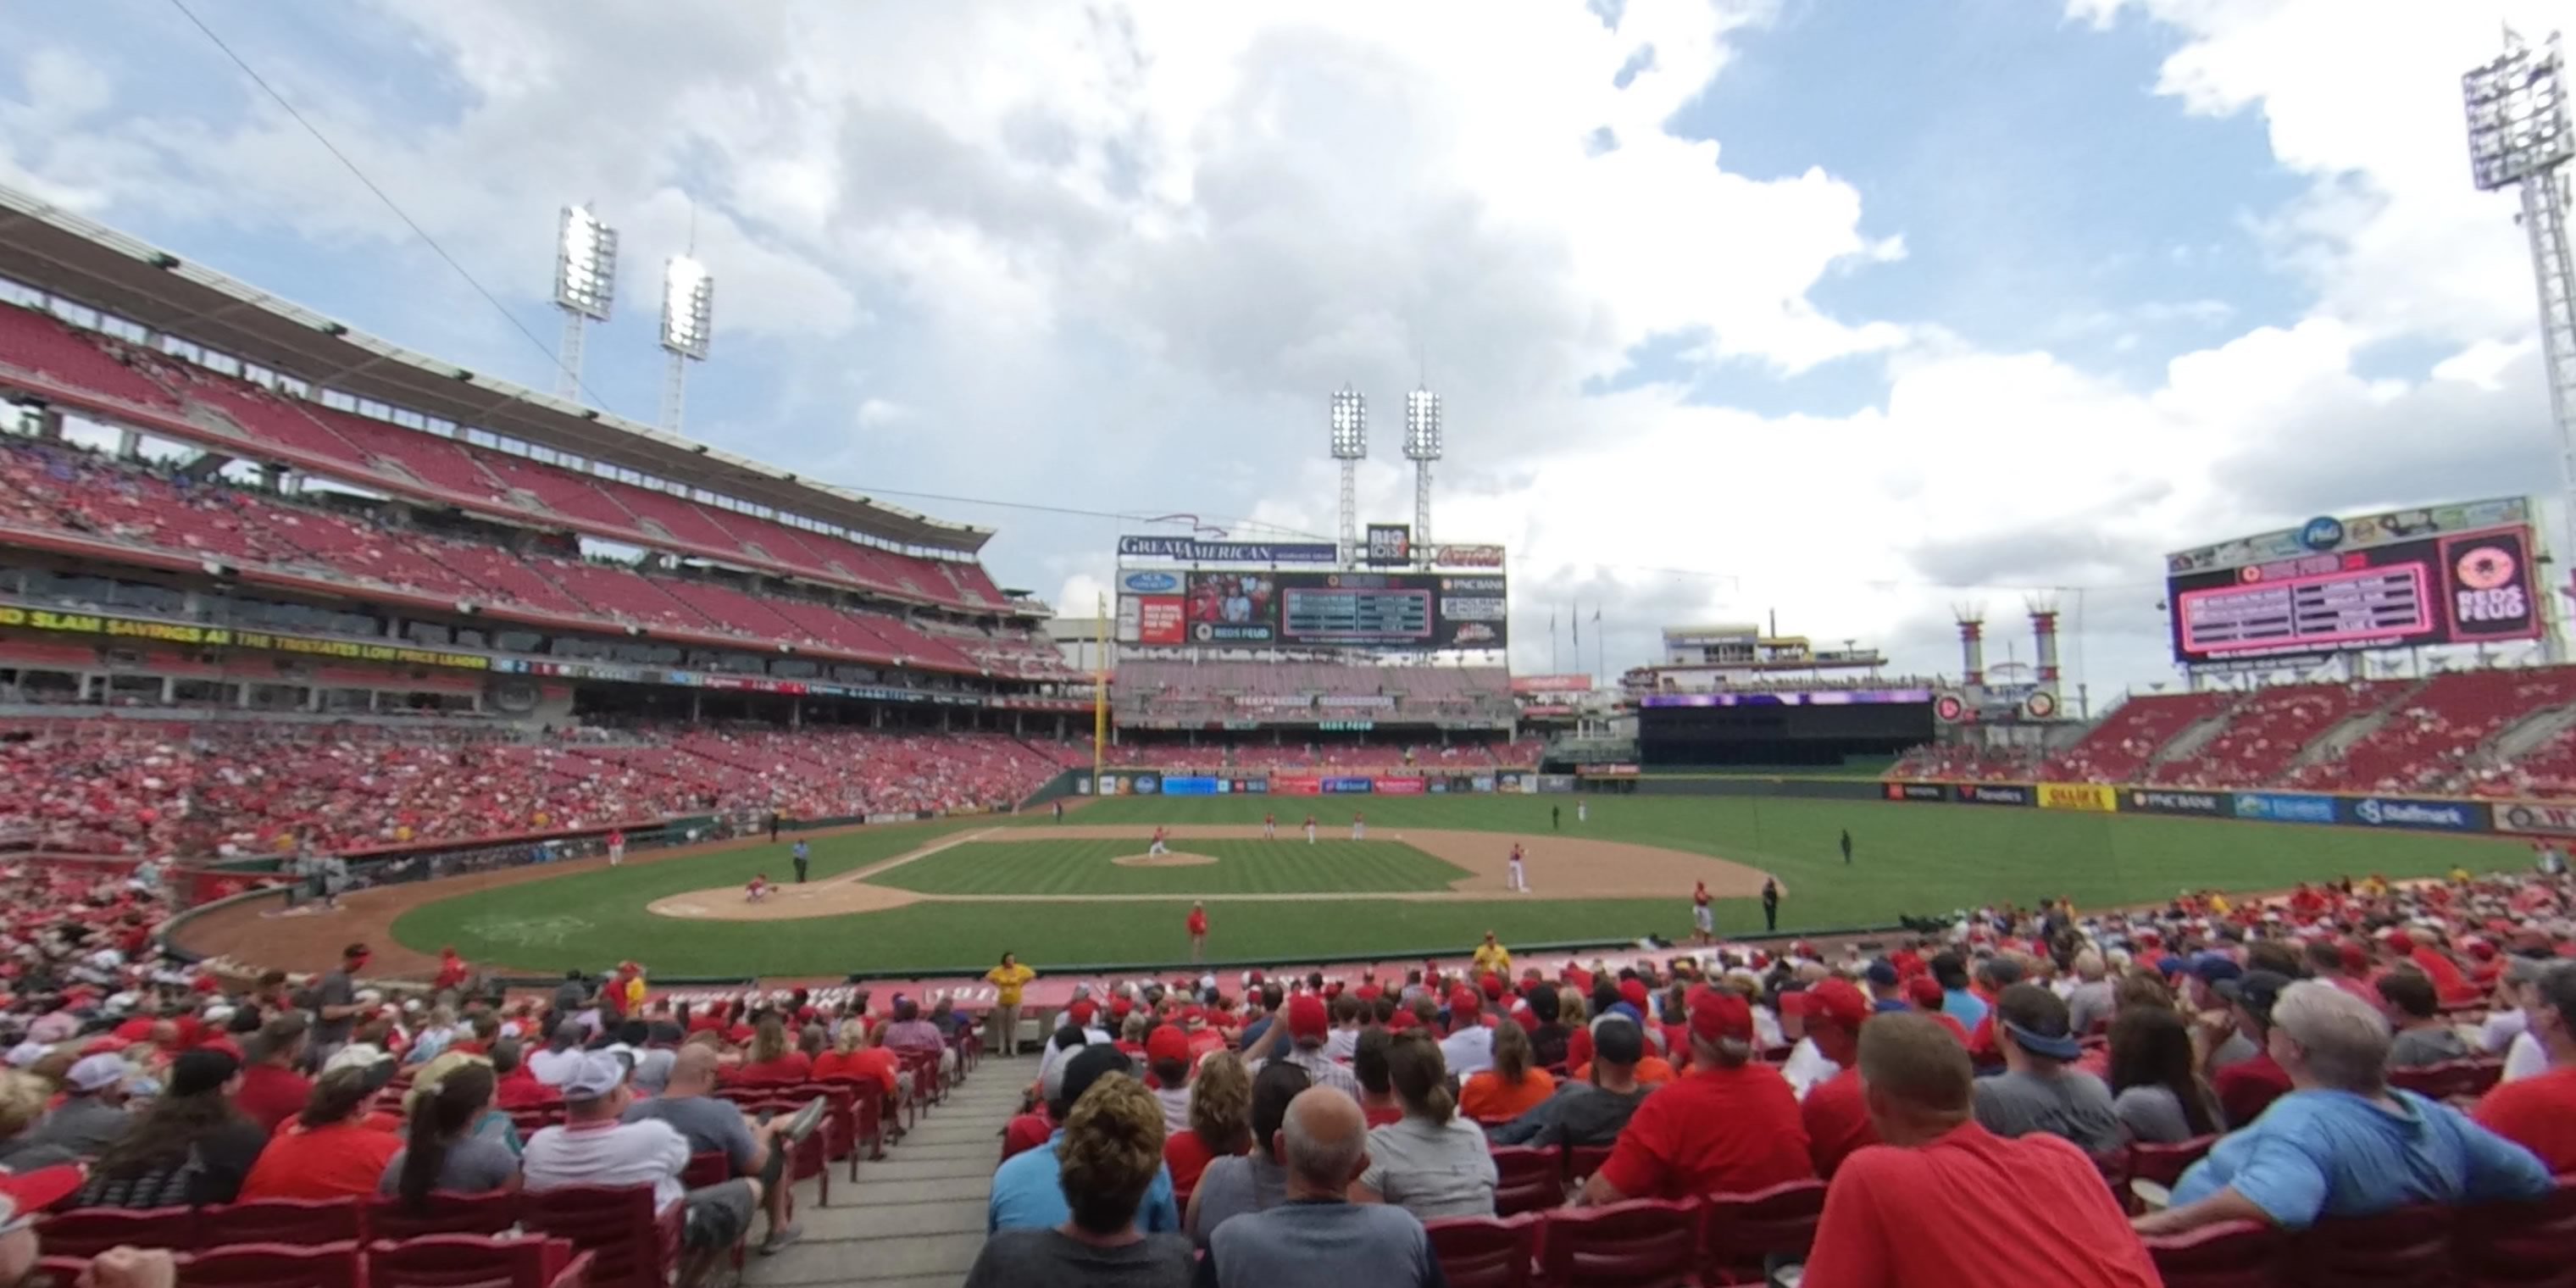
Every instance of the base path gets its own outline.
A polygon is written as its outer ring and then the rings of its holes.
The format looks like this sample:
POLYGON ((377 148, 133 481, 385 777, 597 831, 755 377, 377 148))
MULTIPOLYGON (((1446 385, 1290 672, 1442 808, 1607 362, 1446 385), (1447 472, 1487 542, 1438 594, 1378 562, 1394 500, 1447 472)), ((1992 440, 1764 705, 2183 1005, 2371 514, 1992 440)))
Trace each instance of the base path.
MULTIPOLYGON (((648 906, 656 915, 695 920, 762 921, 850 915, 927 902, 984 903, 1183 902, 1470 902, 1536 897, 1600 899, 1663 898, 1686 903, 1696 882, 1705 882, 1716 899, 1758 898, 1766 873, 1716 857, 1626 842, 1464 830, 1378 829, 1368 839, 1403 843, 1470 873, 1441 890, 1251 894, 1197 893, 978 895, 927 894, 871 883, 868 878, 967 842, 1042 843, 1058 840, 1135 840, 1139 852, 1110 859, 1121 866, 1207 866, 1223 860, 1181 852, 1156 857, 1143 853, 1152 829, 1131 826, 1063 825, 994 829, 950 836, 915 851, 818 883, 785 887, 761 902, 748 901, 740 887, 720 887, 665 897, 648 906), (1515 842, 1523 845, 1529 897, 1507 886, 1508 857, 1515 842)), ((1197 839, 1262 840, 1257 824, 1170 827, 1165 834, 1174 843, 1197 839)), ((1347 842, 1347 828, 1337 834, 1319 830, 1318 850, 1347 842)), ((1282 827, 1276 842, 1293 848, 1304 845, 1301 831, 1282 827)))

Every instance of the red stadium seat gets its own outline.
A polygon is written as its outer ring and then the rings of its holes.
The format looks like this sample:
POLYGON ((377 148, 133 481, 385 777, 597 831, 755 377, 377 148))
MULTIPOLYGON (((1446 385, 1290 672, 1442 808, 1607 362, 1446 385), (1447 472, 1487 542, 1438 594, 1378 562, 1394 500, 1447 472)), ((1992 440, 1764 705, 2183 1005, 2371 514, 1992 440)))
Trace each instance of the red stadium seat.
POLYGON ((46 1254, 86 1258, 116 1246, 156 1247, 185 1252, 201 1245, 204 1227, 197 1209, 178 1206, 149 1209, 84 1208, 65 1211, 43 1218, 38 1227, 41 1244, 46 1254))
POLYGON ((2503 1061, 2495 1059, 2465 1059, 2391 1070, 2388 1078, 2390 1085, 2437 1100, 2474 1099, 2492 1089, 2501 1079, 2503 1061))
POLYGON ((2493 1203, 2473 1206, 2460 1211, 2453 1240, 2459 1288, 2576 1288, 2576 1184, 2562 1176, 2559 1188, 2543 1201, 2526 1204, 2493 1203))
POLYGON ((2231 1222, 2206 1226, 2181 1234, 2146 1238, 2144 1242, 2166 1288, 2277 1288, 2282 1282, 2292 1238, 2269 1223, 2231 1222))
POLYGON ((279 1198, 251 1201, 207 1209, 204 1214, 206 1237, 230 1244, 278 1244, 311 1245, 352 1241, 362 1238, 364 1205, 359 1199, 304 1200, 279 1198))
POLYGON ((1553 1148, 1497 1147, 1491 1151, 1498 1174, 1495 1196, 1496 1213, 1501 1216, 1540 1211, 1561 1205, 1565 1200, 1562 1154, 1553 1148))
POLYGON ((1569 1146, 1566 1152, 1568 1181, 1574 1184, 1582 1184, 1606 1162, 1612 1151, 1612 1146, 1569 1146))
POLYGON ((693 1153, 681 1177, 682 1184, 689 1189, 697 1189, 721 1183, 732 1178, 733 1172, 730 1158, 721 1151, 703 1151, 693 1153))
POLYGON ((580 1288, 587 1280, 594 1255, 576 1250, 568 1240, 553 1238, 496 1238, 472 1235, 450 1234, 373 1243, 366 1254, 367 1288, 580 1288))
POLYGON ((1682 1288, 1693 1283, 1698 1257, 1701 1201, 1695 1198, 1678 1200, 1640 1199, 1594 1208, 1557 1210, 1546 1214, 1540 1238, 1540 1283, 1547 1288, 1682 1288))
POLYGON ((2304 1288, 2450 1288, 2453 1262, 2451 1243, 2454 1209, 2423 1203, 2365 1217, 2328 1218, 2303 1231, 2294 1241, 2290 1256, 2292 1282, 2304 1288))
POLYGON ((2213 1134, 2171 1144, 2133 1143, 2127 1152, 2127 1177, 2132 1180, 2145 1180, 2170 1189, 2190 1166, 2204 1157, 2220 1136, 2213 1134))
POLYGON ((1425 1221, 1424 1230, 1450 1288, 1524 1288, 1531 1283, 1538 1236, 1543 1217, 1536 1213, 1503 1218, 1465 1217, 1425 1221))
POLYGON ((366 1206, 365 1227, 370 1239, 404 1240, 433 1235, 475 1235, 496 1234, 511 1228, 518 1220, 518 1194, 509 1190, 475 1194, 432 1192, 425 1212, 414 1212, 398 1198, 378 1198, 366 1206))
POLYGON ((181 1256, 176 1279, 180 1288, 366 1288, 364 1265, 356 1241, 344 1241, 308 1246, 262 1243, 228 1244, 181 1256))
POLYGON ((523 1224, 531 1231, 570 1240, 576 1247, 596 1255, 589 1281, 594 1288, 664 1288, 679 1258, 682 1214, 679 1203, 657 1216, 652 1186, 618 1188, 579 1186, 521 1194, 523 1224))
POLYGON ((1705 1197, 1700 1265, 1703 1285, 1765 1283, 1769 1259, 1802 1260, 1813 1243, 1827 1188, 1824 1182, 1802 1179, 1743 1194, 1721 1194, 1705 1197))

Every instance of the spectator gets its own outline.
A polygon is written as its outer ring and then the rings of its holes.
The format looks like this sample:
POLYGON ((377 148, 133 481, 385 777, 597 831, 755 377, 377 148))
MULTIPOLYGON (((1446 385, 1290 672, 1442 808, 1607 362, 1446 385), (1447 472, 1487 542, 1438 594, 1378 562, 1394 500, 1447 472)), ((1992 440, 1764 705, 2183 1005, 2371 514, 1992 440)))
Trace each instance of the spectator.
POLYGON ((1204 1247, 1212 1230, 1239 1214, 1265 1210, 1285 1200, 1288 1181, 1281 1133, 1289 1104, 1313 1084, 1301 1066, 1276 1062, 1260 1070, 1253 1078, 1251 1109, 1252 1147, 1245 1155, 1213 1159, 1206 1167, 1188 1205, 1187 1229, 1195 1243, 1204 1247))
POLYGON ((1008 1228, 995 1230, 984 1243, 966 1280, 967 1288, 1012 1288, 1033 1284, 1127 1288, 1178 1288, 1189 1283, 1194 1266, 1191 1243, 1174 1233, 1145 1233, 1138 1229, 1139 1208, 1157 1184, 1168 1184, 1162 1106, 1131 1077, 1112 1073, 1098 1077, 1070 1109, 1055 1149, 1060 1161, 1058 1183, 1067 1211, 1066 1220, 1052 1228, 1008 1228))
POLYGON ((238 1089, 241 1065, 234 1057, 211 1049, 182 1052, 170 1065, 167 1087, 137 1115, 132 1128, 106 1147, 92 1167, 80 1193, 79 1206, 139 1209, 182 1205, 199 1206, 234 1202, 268 1140, 268 1133, 235 1109, 230 1097, 238 1089))
POLYGON ((1800 1288, 1890 1288, 1918 1284, 2045 1284, 2055 1288, 2156 1288, 2162 1281, 2139 1238, 2124 1227, 2118 1206, 2091 1161, 2065 1141, 2043 1134, 2008 1140, 1993 1135, 1974 1120, 1973 1067, 1962 1045, 1924 1016, 1889 1012, 1863 1026, 1856 1046, 1859 1071, 1873 1130, 1883 1144, 1862 1148, 1844 1160, 1832 1180, 1800 1288))
POLYGON ((519 1179, 519 1157, 507 1145, 476 1133, 495 1092, 497 1080, 487 1064, 466 1063, 444 1070, 425 1096, 414 1096, 403 1146, 390 1157, 376 1187, 379 1195, 398 1196, 408 1211, 426 1214, 432 1192, 479 1193, 515 1187, 519 1179))
POLYGON ((1287 1175, 1287 1202, 1215 1226, 1198 1281, 1209 1288, 1280 1285, 1383 1285, 1389 1288, 1433 1288, 1446 1283, 1418 1218, 1396 1207, 1346 1201, 1372 1163, 1366 1148, 1370 1133, 1355 1100, 1318 1086, 1300 1094, 1287 1109, 1278 1147, 1287 1175))
POLYGON ((1570 1030, 1563 1020, 1564 1010, 1559 992, 1552 986, 1541 985, 1529 991, 1527 1002, 1534 1023, 1530 1028, 1534 1064, 1543 1069, 1555 1070, 1568 1067, 1570 1030))
POLYGON ((634 1100, 620 1114, 621 1123, 665 1122, 681 1134, 693 1154, 722 1153, 736 1176, 760 1176, 769 1229, 760 1247, 762 1255, 773 1255, 802 1236, 789 1214, 789 1185, 779 1184, 773 1157, 783 1152, 778 1140, 798 1119, 794 1116, 773 1118, 766 1124, 754 1124, 736 1105, 713 1096, 718 1076, 718 1056, 706 1046, 692 1046, 677 1054, 664 1095, 655 1098, 634 1100))
POLYGON ((2108 980, 2105 960, 2099 951, 2088 947, 2076 953, 2071 964, 2077 981, 2065 995, 2072 1032, 2080 1039, 2102 1032, 2116 1010, 2114 985, 2108 980))
POLYGON ((1177 1196, 1191 1193, 1208 1166, 1218 1158, 1243 1155, 1253 1147, 1251 1121, 1252 1081, 1240 1058, 1221 1049, 1204 1057, 1189 1087, 1188 1128, 1166 1136, 1165 1155, 1177 1196))
POLYGON ((730 1081, 741 1084, 806 1082, 812 1078, 812 1062, 804 1053, 790 1046, 785 1023, 775 1014, 763 1016, 754 1026, 754 1035, 744 1063, 734 1070, 730 1081))
POLYGON ((537 1082, 558 1088, 580 1064, 585 1052, 581 1049, 588 1036, 588 1027, 577 1019, 559 1019, 545 1048, 525 1058, 525 1063, 531 1075, 537 1082))
POLYGON ((2473 1112, 2477 1123, 2533 1151, 2553 1173, 2576 1172, 2576 964, 2560 963, 2544 970, 2525 988, 2526 1033, 2544 1049, 2550 1062, 2547 1072, 2496 1087, 2480 1099, 2473 1112))
POLYGON ((1356 1104, 1361 1094, 1358 1082, 1351 1072, 1326 1056, 1323 1049, 1330 1035, 1327 1007, 1319 995, 1309 992, 1288 999, 1281 1022, 1270 1026, 1258 1043, 1247 1043, 1244 1049, 1256 1074, 1269 1060, 1259 1058, 1278 1048, 1284 1036, 1291 1049, 1277 1060, 1304 1068, 1314 1085, 1331 1087, 1349 1094, 1356 1104))
POLYGON ((1439 1046, 1420 1033, 1397 1035, 1388 1053, 1390 1080, 1405 1112, 1397 1123, 1367 1130, 1367 1164, 1350 1194, 1355 1201, 1400 1204, 1420 1219, 1493 1215, 1497 1170, 1482 1132, 1471 1122, 1460 1117, 1439 1046))
POLYGON ((419 1069, 412 1085, 404 1094, 403 1104, 406 1121, 423 1112, 450 1075, 470 1067, 483 1069, 492 1075, 494 1092, 486 1096, 485 1105, 467 1129, 470 1135, 500 1146, 516 1158, 522 1149, 523 1143, 510 1116, 496 1105, 499 1074, 489 1058, 452 1049, 419 1069))
POLYGON ((32 1144, 57 1146, 81 1158, 94 1158, 126 1134, 134 1120, 128 1109, 128 1064, 118 1055, 103 1053, 81 1057, 64 1075, 65 1100, 29 1138, 32 1144))
POLYGON ((1652 1089, 1637 1082, 1636 1068, 1643 1054, 1644 1037, 1638 1026, 1621 1016, 1609 1018, 1593 1030, 1594 1052, 1587 1081, 1568 1081, 1547 1101, 1489 1133, 1492 1144, 1540 1147, 1571 1146, 1603 1146, 1613 1144, 1652 1089))
POLYGON ((1976 1119, 1989 1131, 2009 1139, 2040 1132, 2064 1137, 2091 1156, 2106 1155, 2120 1145, 2123 1137, 2110 1092, 2099 1077, 2067 1067, 2083 1055, 2080 1044, 2070 1031, 2067 1005, 2042 985, 2017 983, 2004 988, 1994 1008, 1996 1038, 2007 1069, 2002 1075, 1978 1080, 1974 1093, 1976 1119))
POLYGON ((1189 1034, 1176 1024, 1160 1024, 1151 1029, 1146 1040, 1146 1063, 1155 1083, 1152 1093, 1162 1107, 1167 1135, 1185 1131, 1189 1125, 1191 1061, 1189 1034))
POLYGON ((389 1159, 403 1147, 400 1136, 367 1125, 368 1107, 393 1070, 391 1060, 370 1066, 348 1065, 326 1071, 316 1082, 305 1109, 294 1123, 269 1140, 241 1187, 241 1201, 271 1198, 326 1199, 375 1195, 389 1159))
POLYGON ((2188 1026, 2174 1010, 2132 1005, 2119 1011, 2112 1021, 2108 1044, 2109 1078, 2115 1115, 2131 1140, 2152 1144, 2173 1144, 2220 1132, 2221 1126, 2215 1093, 2197 1071, 2188 1026))
POLYGON ((274 1132, 279 1125, 298 1114, 310 1099, 312 1080, 299 1071, 305 1062, 308 1042, 308 1025, 301 1013, 286 1011, 264 1022, 247 1044, 241 1087, 235 1098, 236 1108, 267 1132, 274 1132))
POLYGON ((1449 1023, 1447 1036, 1439 1041, 1444 1064, 1463 1079, 1491 1067, 1495 1030, 1483 1024, 1483 1000, 1474 989, 1461 985, 1453 990, 1449 999, 1449 1023))
MULTIPOLYGON (((27 1171, 0 1173, 0 1283, 16 1284, 44 1279, 35 1273, 40 1252, 37 1230, 39 1216, 73 1194, 83 1183, 83 1172, 77 1165, 61 1164, 27 1171)), ((131 1288, 168 1288, 176 1281, 167 1253, 143 1254, 157 1259, 155 1277, 131 1280, 131 1288)), ((84 1278, 94 1281, 89 1288, 112 1288, 95 1274, 96 1263, 112 1261, 123 1266, 134 1249, 120 1247, 98 1258, 84 1278)))
POLYGON ((1346 1064, 1355 1053, 1356 1043, 1367 1007, 1355 993, 1345 992, 1333 997, 1327 1007, 1332 1028, 1325 1047, 1326 1057, 1346 1064))
POLYGON ((884 1029, 883 1044, 897 1053, 935 1053, 939 1061, 939 1069, 943 1078, 955 1072, 955 1051, 946 1046, 944 1038, 936 1027, 921 1017, 917 1001, 897 994, 893 1004, 893 1019, 884 1029))
POLYGON ((1780 1073, 1753 1061, 1754 1027, 1750 1005, 1735 991, 1698 986, 1689 995, 1691 1073, 1668 1084, 1638 1107, 1602 1168, 1586 1183, 1580 1202, 1597 1206, 1633 1197, 1672 1197, 1755 1190, 1815 1175, 1796 1100, 1780 1073))
POLYGON ((2254 1123, 2224 1138, 2174 1187, 2172 1208, 2137 1220, 2141 1233, 2174 1233, 2221 1221, 2251 1220, 2300 1229, 2325 1216, 2366 1216, 2412 1203, 2537 1199, 2552 1190, 2551 1174, 2530 1151, 2471 1122, 2453 1108, 2385 1085, 2390 1030, 2376 1009, 2328 984, 2305 980, 2284 988, 2271 1009, 2266 1037, 2270 1057, 2290 1075, 2294 1087, 2254 1123))
POLYGON ((1366 1122, 1371 1129, 1400 1120, 1403 1114, 1402 1104, 1394 1095, 1388 1071, 1387 1056, 1394 1034, 1387 1029, 1371 1029, 1363 1032, 1355 1045, 1351 1070, 1361 1089, 1360 1101, 1366 1122))
POLYGON ((1036 978, 1036 972, 1017 962, 1014 952, 1003 952, 996 967, 987 972, 986 978, 996 989, 995 1003, 990 1015, 988 1027, 993 1036, 993 1048, 1006 1057, 1017 1055, 1021 1003, 1026 985, 1036 978))
POLYGON ((1988 1004, 1970 988, 1970 977, 1964 960, 1957 953, 1945 952, 1934 956, 1929 963, 1932 978, 1942 991, 1941 1011, 1958 1021, 1964 1031, 1973 1031, 1988 1014, 1988 1004))
POLYGON ((10 1172, 28 1172, 78 1160, 78 1156, 66 1147, 36 1139, 35 1130, 43 1121, 54 1089, 34 1074, 13 1069, 0 1073, 0 1168, 10 1172))
POLYGON ((1493 1067, 1467 1078, 1460 1092, 1459 1106, 1469 1119, 1481 1125, 1500 1125, 1509 1122, 1552 1097, 1557 1083, 1551 1074, 1534 1066, 1534 1049, 1528 1033, 1515 1023, 1506 1023, 1495 1028, 1492 1043, 1493 1067))
POLYGON ((496 1104, 504 1110, 550 1107, 562 1103, 562 1096, 557 1088, 538 1080, 521 1059, 521 1045, 514 1039, 503 1039, 492 1045, 491 1058, 496 1076, 496 1104))
POLYGON ((2292 981, 2287 977, 2270 971, 2250 971, 2212 985, 2212 991, 2227 1007, 2215 1016, 2204 1014, 2202 1043, 2213 1071, 2210 1078, 2229 1129, 2241 1129, 2254 1121, 2274 1100, 2293 1089, 2290 1075, 2273 1056, 2268 1036, 2273 1005, 2292 981), (2249 1057, 2224 1064, 2219 1053, 2237 1038, 2255 1049, 2249 1057))
POLYGON ((2457 1032, 2442 1019, 2434 985, 2426 976, 2404 967, 2381 975, 2376 982, 2381 1009, 2395 1029, 2388 1057, 2391 1069, 2416 1067, 2469 1058, 2469 1051, 2457 1032))
POLYGON ((1838 1072, 1810 1087, 1800 1104, 1802 1124, 1818 1177, 1829 1180, 1842 1161, 1857 1149, 1878 1142, 1869 1119, 1856 1061, 1858 1039, 1866 1021, 1876 1013, 1870 1001, 1849 981, 1828 978, 1807 991, 1806 1036, 1822 1058, 1835 1066, 1838 1072))
MULTIPOLYGON (((1062 1178, 1064 1129, 1059 1125, 1050 1135, 1045 1147, 1018 1154, 1003 1162, 991 1181, 987 1230, 1052 1228, 1071 1218, 1062 1178)), ((1112 1073, 1133 1078, 1132 1062, 1112 1046, 1086 1046, 1067 1062, 1061 1087, 1066 1118, 1096 1082, 1112 1073)), ((1154 1176, 1133 1219, 1141 1233, 1175 1233, 1181 1227, 1168 1170, 1157 1162, 1154 1176)))
MULTIPOLYGON (((683 1211, 682 1244, 689 1255, 677 1282, 685 1285, 703 1282, 706 1270, 741 1239, 768 1191, 779 1183, 788 1150, 772 1149, 760 1178, 736 1178, 694 1190, 685 1189, 681 1179, 689 1161, 689 1143, 679 1131, 659 1118, 627 1123, 620 1117, 633 1101, 623 1060, 604 1052, 584 1053, 562 1086, 569 1122, 537 1131, 522 1154, 523 1186, 534 1193, 574 1186, 653 1186, 657 1209, 667 1211, 676 1203, 683 1211)), ((823 1102, 818 1098, 777 1133, 792 1148, 821 1122, 823 1102)))

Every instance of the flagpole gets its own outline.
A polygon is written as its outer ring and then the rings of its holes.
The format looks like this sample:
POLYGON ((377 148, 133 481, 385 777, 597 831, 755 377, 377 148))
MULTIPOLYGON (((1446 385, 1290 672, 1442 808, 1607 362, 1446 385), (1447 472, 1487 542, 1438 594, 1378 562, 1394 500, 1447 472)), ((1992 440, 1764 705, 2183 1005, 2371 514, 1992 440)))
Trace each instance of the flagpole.
POLYGON ((1561 673, 1561 658, 1558 646, 1558 610, 1552 608, 1550 621, 1551 641, 1551 673, 1561 673))

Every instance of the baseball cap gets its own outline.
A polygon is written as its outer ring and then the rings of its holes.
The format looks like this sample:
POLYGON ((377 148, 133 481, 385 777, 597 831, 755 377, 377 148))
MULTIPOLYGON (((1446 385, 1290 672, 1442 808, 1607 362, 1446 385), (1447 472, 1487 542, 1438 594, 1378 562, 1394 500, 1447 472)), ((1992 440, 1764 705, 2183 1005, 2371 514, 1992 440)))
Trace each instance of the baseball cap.
POLYGON ((1936 1010, 1941 1008, 1945 1000, 1945 995, 1937 980, 1927 974, 1912 978, 1906 985, 1908 999, 1916 1005, 1936 1010))
POLYGON ((2268 970, 2255 970, 2242 973, 2242 977, 2213 984, 2213 991, 2229 1002, 2242 1007, 2267 1025, 2270 1021, 2271 1012, 2281 993, 2293 982, 2289 977, 2268 970))
POLYGON ((13 1068, 24 1068, 34 1065, 45 1057, 53 1048, 44 1043, 28 1040, 11 1047, 5 1057, 6 1064, 13 1068))
POLYGON ((1829 979, 1819 982, 1806 991, 1810 1016, 1821 1016, 1843 1027, 1856 1030, 1873 1012, 1870 1001, 1853 985, 1842 979, 1829 979))
POLYGON ((1301 993, 1290 999, 1285 1008, 1289 1035, 1295 1039, 1326 1037, 1329 1029, 1328 1011, 1322 998, 1310 993, 1301 993))
POLYGON ((1133 1064, 1125 1054, 1113 1046, 1092 1044, 1059 1063, 1064 1072, 1058 1090, 1058 1097, 1068 1106, 1079 1099, 1101 1078, 1111 1073, 1133 1075, 1133 1064))
POLYGON ((2222 982, 2236 980, 2246 973, 2234 960, 2218 954, 2202 953, 2194 956, 2188 963, 2186 969, 2205 984, 2216 985, 2222 982))
POLYGON ((109 1054, 96 1054, 83 1057, 72 1066, 66 1076, 66 1083, 73 1091, 85 1094, 98 1092, 121 1084, 129 1075, 129 1067, 120 1056, 109 1054))
POLYGON ((0 1234, 12 1233, 34 1222, 49 1208, 80 1188, 85 1179, 85 1167, 78 1163, 67 1163, 15 1173, 0 1172, 0 1234))
POLYGON ((1068 1013, 1076 1026, 1087 1026, 1095 1014, 1095 1007, 1088 999, 1074 1001, 1068 1008, 1068 1013))
POLYGON ((1146 1054, 1149 1061, 1158 1062, 1169 1060, 1186 1061, 1189 1055, 1189 1038, 1178 1026, 1165 1024, 1155 1027, 1146 1038, 1146 1054))
POLYGON ((2073 1033, 2066 1003, 2043 986, 2017 984, 2004 989, 1996 1004, 1997 1025, 2031 1054, 2061 1061, 2072 1061, 2083 1055, 2080 1043, 2073 1033))
POLYGON ((1637 1008, 1642 1012, 1648 1004, 1650 990, 1643 980, 1633 978, 1621 981, 1617 991, 1622 1000, 1637 1008))
POLYGON ((566 1101, 589 1101, 601 1099, 611 1094, 626 1082, 628 1075, 628 1064, 616 1055, 603 1051, 584 1052, 569 1074, 558 1086, 566 1101))
POLYGON ((1872 961, 1867 968, 1866 975, 1867 980, 1871 985, 1879 987, 1894 987, 1900 983, 1902 978, 1895 965, 1883 959, 1872 961))
POLYGON ((1703 986, 1692 991, 1688 998, 1688 1009, 1692 1034, 1699 1039, 1712 1042, 1730 1039, 1749 1043, 1753 1040, 1754 1030, 1750 1006, 1742 996, 1730 989, 1717 989, 1703 986))
POLYGON ((1450 993, 1448 1009, 1452 1012, 1453 1019, 1475 1014, 1481 1009, 1481 999, 1474 990, 1461 985, 1450 993))
POLYGON ((1481 978, 1480 987, 1485 998, 1492 999, 1499 999, 1505 991, 1503 980, 1498 975, 1488 972, 1481 978))

